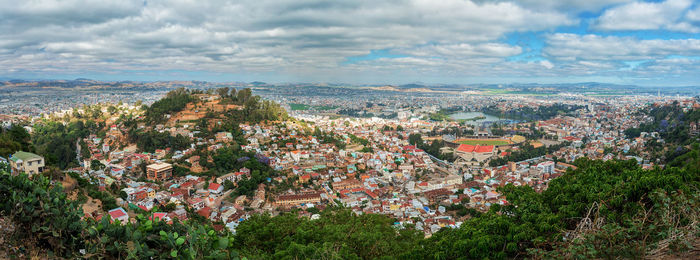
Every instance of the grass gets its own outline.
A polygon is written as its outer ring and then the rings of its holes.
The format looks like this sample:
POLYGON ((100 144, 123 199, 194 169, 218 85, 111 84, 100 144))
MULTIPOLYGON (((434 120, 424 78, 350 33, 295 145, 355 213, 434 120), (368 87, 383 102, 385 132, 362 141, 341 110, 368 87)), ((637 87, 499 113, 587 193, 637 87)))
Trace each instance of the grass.
POLYGON ((557 93, 547 92, 528 91, 512 90, 498 89, 488 88, 479 89, 483 92, 483 95, 516 95, 537 96, 550 96, 557 95, 557 93))
POLYGON ((504 140, 498 139, 493 140, 489 139, 470 139, 466 140, 461 140, 456 143, 462 144, 473 145, 506 145, 510 144, 509 142, 504 140))
POLYGON ((292 111, 293 110, 306 110, 310 109, 310 106, 305 104, 291 103, 289 105, 292 111))
POLYGON ((607 92, 603 93, 597 93, 583 94, 586 96, 620 96, 631 95, 633 94, 618 92, 607 92))
POLYGON ((318 106, 313 106, 304 104, 294 103, 289 103, 291 110, 308 110, 312 109, 322 111, 326 110, 330 110, 338 108, 337 106, 330 106, 326 105, 318 106))

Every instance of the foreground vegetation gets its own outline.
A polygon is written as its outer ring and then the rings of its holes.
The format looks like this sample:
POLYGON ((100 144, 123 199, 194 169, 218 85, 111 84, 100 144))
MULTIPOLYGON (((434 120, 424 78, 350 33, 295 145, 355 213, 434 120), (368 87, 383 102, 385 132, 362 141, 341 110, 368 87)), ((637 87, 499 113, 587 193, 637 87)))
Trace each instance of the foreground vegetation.
POLYGON ((24 257, 35 256, 53 258, 59 257, 66 258, 80 257, 87 258, 124 259, 165 258, 180 258, 184 259, 207 258, 227 259, 237 257, 237 251, 232 248, 232 234, 225 232, 216 232, 208 223, 176 222, 169 224, 156 220, 151 220, 144 216, 139 216, 136 222, 123 225, 119 223, 110 223, 108 214, 99 221, 84 217, 82 209, 78 202, 69 200, 60 185, 52 185, 48 177, 39 175, 30 180, 26 175, 12 176, 0 169, 0 214, 12 231, 6 237, 0 256, 13 257, 24 257))

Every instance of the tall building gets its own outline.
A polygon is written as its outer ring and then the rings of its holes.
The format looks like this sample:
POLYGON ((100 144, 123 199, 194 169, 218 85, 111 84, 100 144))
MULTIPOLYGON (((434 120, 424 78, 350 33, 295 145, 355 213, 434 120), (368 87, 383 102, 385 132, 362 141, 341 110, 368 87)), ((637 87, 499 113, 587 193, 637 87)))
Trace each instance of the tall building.
POLYGON ((147 178, 150 180, 157 181, 161 181, 171 177, 172 175, 172 165, 168 163, 157 163, 155 164, 151 164, 147 166, 147 178))
POLYGON ((32 175, 37 174, 42 172, 45 165, 44 159, 43 157, 33 153, 18 151, 10 157, 9 162, 10 160, 11 174, 16 175, 23 172, 27 174, 31 177, 32 175))

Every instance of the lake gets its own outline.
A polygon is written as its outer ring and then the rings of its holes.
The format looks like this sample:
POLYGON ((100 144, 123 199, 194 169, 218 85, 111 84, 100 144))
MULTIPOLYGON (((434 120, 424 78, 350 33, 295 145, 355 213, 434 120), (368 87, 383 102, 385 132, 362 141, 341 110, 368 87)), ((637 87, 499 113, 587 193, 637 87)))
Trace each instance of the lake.
POLYGON ((460 120, 471 119, 479 117, 483 117, 483 118, 476 120, 469 120, 465 122, 466 124, 473 125, 480 125, 485 122, 496 122, 500 120, 507 120, 506 118, 502 118, 500 119, 497 117, 485 114, 481 112, 457 112, 459 113, 455 113, 448 115, 451 119, 456 120, 460 120))

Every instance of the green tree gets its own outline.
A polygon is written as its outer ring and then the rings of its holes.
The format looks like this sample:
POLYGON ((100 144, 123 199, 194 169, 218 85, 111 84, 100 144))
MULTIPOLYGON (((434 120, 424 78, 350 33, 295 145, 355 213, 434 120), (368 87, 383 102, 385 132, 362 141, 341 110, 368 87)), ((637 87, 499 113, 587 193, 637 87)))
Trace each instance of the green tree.
POLYGON ((344 259, 359 259, 396 258, 413 247, 416 241, 423 237, 413 229, 404 229, 398 230, 392 227, 394 220, 386 216, 372 214, 356 215, 347 209, 324 209, 319 220, 312 220, 292 214, 284 214, 274 217, 267 215, 256 215, 241 223, 237 229, 234 241, 234 246, 241 251, 243 255, 253 258, 295 259, 316 259, 321 258, 344 259))
POLYGON ((92 160, 90 164, 90 169, 94 170, 95 171, 99 170, 104 169, 105 165, 103 164, 98 160, 92 160))
POLYGON ((421 144, 423 143, 421 135, 417 133, 413 134, 410 134, 408 139, 410 144, 415 145, 421 144))
POLYGON ((229 95, 229 88, 227 87, 221 87, 223 88, 218 88, 216 91, 218 95, 222 98, 227 98, 229 95))

